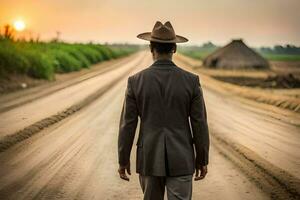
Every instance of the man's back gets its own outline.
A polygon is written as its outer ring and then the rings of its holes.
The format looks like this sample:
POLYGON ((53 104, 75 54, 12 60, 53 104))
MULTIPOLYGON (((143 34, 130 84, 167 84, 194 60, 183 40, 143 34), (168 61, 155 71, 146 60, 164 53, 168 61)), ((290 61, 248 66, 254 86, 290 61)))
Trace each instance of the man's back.
MULTIPOLYGON (((193 107, 193 101, 197 100, 197 94, 202 101, 202 93, 199 87, 199 77, 178 67, 171 60, 159 60, 146 69, 130 77, 128 81, 126 96, 128 100, 123 110, 120 125, 120 131, 119 146, 121 146, 120 159, 128 159, 124 152, 130 152, 131 145, 127 143, 131 143, 133 139, 134 133, 132 135, 128 134, 128 130, 132 130, 129 125, 135 125, 138 116, 140 116, 141 121, 138 141, 137 144, 137 172, 142 175, 161 176, 173 176, 193 174, 195 169, 195 159, 193 147, 193 137, 190 128, 189 118, 193 112, 204 116, 197 116, 205 119, 205 123, 200 124, 202 130, 192 130, 198 132, 203 130, 207 131, 205 106, 203 101, 194 108, 193 107), (128 140, 121 138, 130 136, 132 139, 128 140)), ((202 155, 202 162, 207 162, 206 155, 202 155)))
POLYGON ((152 32, 145 32, 138 35, 137 37, 144 40, 150 41, 150 49, 154 62, 150 67, 128 78, 126 93, 121 115, 119 131, 118 145, 119 167, 118 171, 121 179, 129 181, 126 171, 130 176, 130 155, 133 143, 138 120, 140 116, 141 122, 137 146, 137 171, 139 175, 140 184, 144 194, 144 200, 164 200, 165 187, 167 190, 167 195, 169 200, 177 199, 190 200, 192 196, 192 179, 194 171, 196 171, 195 181, 201 180, 206 176, 207 171, 209 144, 209 138, 205 105, 202 92, 199 81, 199 77, 178 67, 171 61, 173 55, 177 49, 176 43, 188 42, 187 38, 176 34, 170 22, 162 23, 157 21, 154 26, 152 32), (196 155, 194 155, 194 146, 196 155))

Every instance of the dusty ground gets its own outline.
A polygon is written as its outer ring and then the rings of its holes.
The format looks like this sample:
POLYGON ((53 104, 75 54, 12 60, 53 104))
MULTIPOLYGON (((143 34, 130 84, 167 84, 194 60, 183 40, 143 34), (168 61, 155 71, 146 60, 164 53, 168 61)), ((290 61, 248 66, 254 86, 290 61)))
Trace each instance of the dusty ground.
MULTIPOLYGON (((117 139, 118 125, 126 83, 127 75, 119 79, 118 83, 98 99, 86 108, 55 124, 28 139, 13 146, 0 154, 0 199, 117 199, 141 199, 142 195, 138 182, 138 176, 133 174, 129 183, 120 180, 117 174, 117 139)), ((299 157, 297 153, 300 147, 299 128, 263 114, 257 108, 249 109, 246 105, 204 88, 204 93, 208 110, 209 124, 216 132, 210 134, 217 134, 251 148, 264 159, 288 171, 295 176, 299 177, 299 157)), ((223 151, 212 143, 210 158, 209 172, 205 180, 194 183, 193 199, 206 199, 210 200, 225 199, 270 199, 270 195, 257 187, 257 183, 252 182, 248 175, 244 174, 238 166, 225 156, 223 151)), ((10 133, 33 122, 32 118, 37 119, 42 118, 40 111, 45 109, 45 113, 49 114, 52 107, 56 108, 58 102, 60 108, 77 101, 68 100, 70 95, 76 95, 76 91, 82 91, 102 81, 104 76, 113 77, 109 71, 108 74, 103 74, 95 78, 96 82, 83 81, 79 89, 73 92, 67 88, 32 102, 17 107, 18 111, 10 110, 1 114, 6 114, 5 118, 1 117, 1 126, 4 134, 10 133), (60 99, 62 94, 68 103, 60 101, 53 103, 44 100, 50 98, 55 100, 60 99), (13 116, 25 112, 28 120, 21 120, 13 116), (27 109, 32 104, 33 108, 40 105, 39 109, 27 109), (3 121, 6 117, 11 121, 3 121)), ((132 73, 148 66, 152 61, 149 53, 141 56, 143 61, 132 73)), ((133 147, 132 167, 135 171, 135 147, 133 147)), ((127 63, 123 69, 130 67, 127 63)), ((122 73, 118 67, 118 73, 122 73)))
POLYGON ((34 87, 40 85, 45 84, 50 81, 48 81, 40 79, 36 79, 29 77, 25 75, 20 75, 16 74, 14 75, 10 75, 6 77, 0 77, 0 95, 6 95, 6 94, 20 90, 25 90, 23 89, 34 87))
POLYGON ((273 61, 271 62, 272 70, 273 70, 280 73, 291 73, 295 74, 300 75, 300 61, 273 61))
POLYGON ((266 78, 238 77, 231 77, 217 76, 213 76, 213 78, 223 81, 242 86, 255 87, 270 89, 284 89, 288 90, 293 89, 299 89, 300 87, 300 79, 292 75, 288 75, 286 76, 270 76, 266 78))

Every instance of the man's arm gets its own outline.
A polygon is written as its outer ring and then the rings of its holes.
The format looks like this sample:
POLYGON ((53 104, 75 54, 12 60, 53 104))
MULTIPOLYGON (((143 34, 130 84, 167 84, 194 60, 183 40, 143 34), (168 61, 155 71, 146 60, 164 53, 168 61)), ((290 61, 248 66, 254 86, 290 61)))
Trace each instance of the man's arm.
POLYGON ((130 155, 134 139, 136 129, 138 120, 138 114, 135 96, 134 96, 132 88, 130 76, 128 79, 126 92, 125 93, 125 97, 121 114, 119 128, 118 144, 119 166, 120 164, 119 170, 120 178, 130 181, 129 180, 125 173, 126 168, 129 175, 131 174, 130 169, 130 155))
POLYGON ((206 165, 208 164, 209 150, 209 133, 207 121, 207 117, 205 103, 204 101, 202 89, 199 82, 199 77, 197 76, 196 84, 194 88, 194 93, 191 106, 190 117, 193 135, 194 145, 195 145, 196 157, 196 176, 195 180, 199 180, 205 177, 206 173, 207 173, 207 169, 206 165), (198 178, 199 173, 199 169, 201 170, 201 174, 198 178))

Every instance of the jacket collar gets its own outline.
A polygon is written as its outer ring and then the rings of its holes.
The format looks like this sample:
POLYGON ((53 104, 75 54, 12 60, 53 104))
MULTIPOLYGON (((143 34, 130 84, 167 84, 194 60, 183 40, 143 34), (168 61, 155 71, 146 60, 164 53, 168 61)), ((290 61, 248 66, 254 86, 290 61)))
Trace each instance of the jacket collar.
POLYGON ((166 59, 159 59, 161 60, 156 60, 150 67, 158 68, 162 69, 160 68, 165 69, 165 68, 167 69, 172 68, 176 66, 174 62, 170 60, 166 59))

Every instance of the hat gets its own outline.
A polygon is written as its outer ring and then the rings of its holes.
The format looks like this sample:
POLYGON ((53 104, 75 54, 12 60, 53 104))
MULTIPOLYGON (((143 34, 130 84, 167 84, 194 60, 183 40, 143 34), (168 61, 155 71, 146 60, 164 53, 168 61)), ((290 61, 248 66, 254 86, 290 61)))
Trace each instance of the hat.
POLYGON ((188 39, 182 36, 178 35, 176 35, 174 30, 170 22, 169 21, 164 24, 163 24, 159 21, 157 21, 154 26, 152 32, 147 32, 137 35, 137 38, 149 41, 157 42, 162 43, 180 43, 187 42, 188 40, 188 39))

